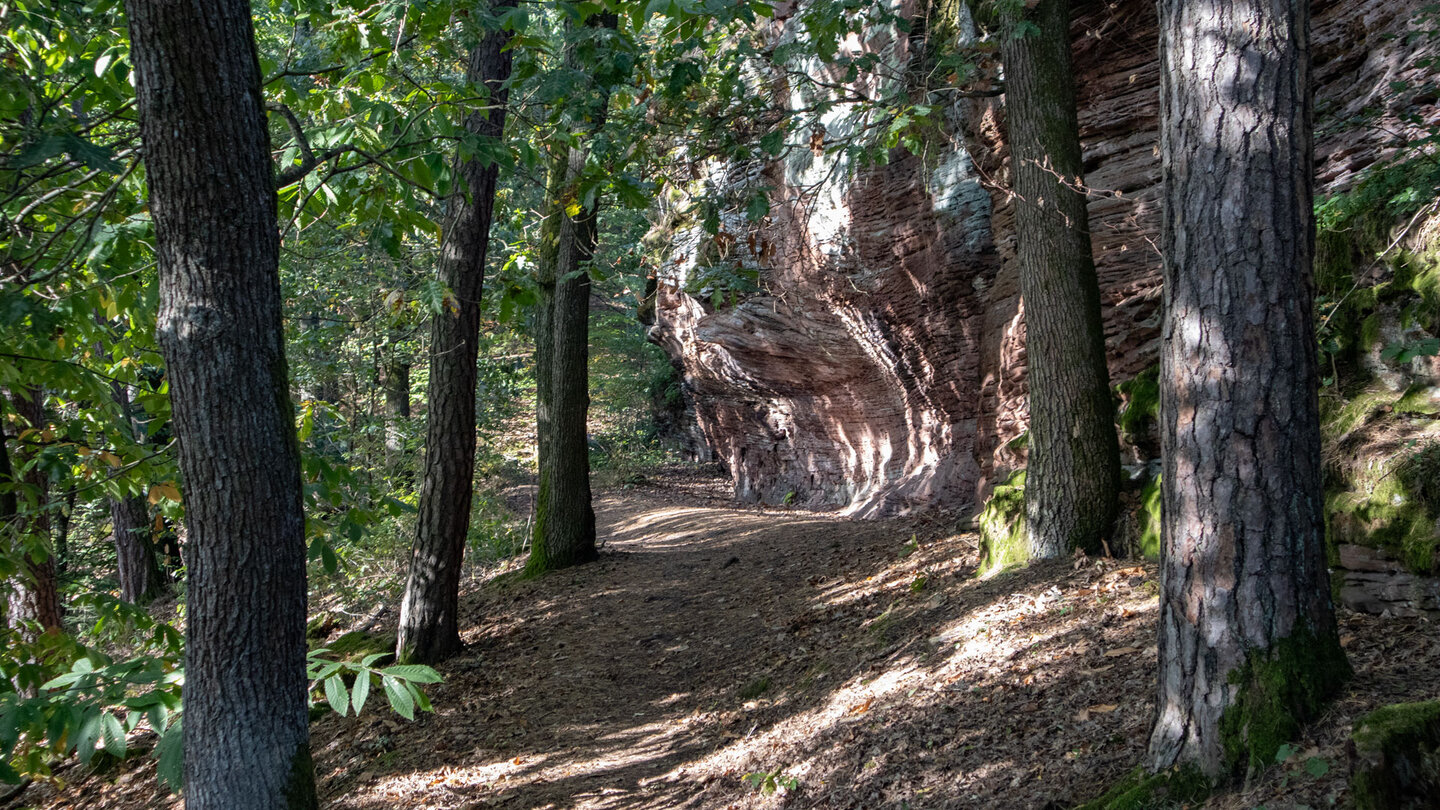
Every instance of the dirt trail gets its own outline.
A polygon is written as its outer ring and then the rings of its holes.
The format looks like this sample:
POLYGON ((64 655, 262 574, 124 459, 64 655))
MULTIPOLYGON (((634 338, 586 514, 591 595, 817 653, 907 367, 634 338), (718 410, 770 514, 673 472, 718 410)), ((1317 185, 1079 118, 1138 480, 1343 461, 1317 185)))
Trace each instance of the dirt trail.
MULTIPOLYGON (((1071 793, 1071 769, 1050 725, 1076 725, 1072 747, 1099 752, 1088 761, 1091 782, 1129 763, 1134 736, 1148 719, 1145 698, 1128 700, 1127 712, 1103 706, 1082 730, 1069 717, 1123 685, 1148 698, 1142 678, 1113 673, 1104 688, 1085 673, 1118 669, 1101 645, 1123 650, 1151 600, 1141 591, 1135 605, 1120 606, 1150 574, 1141 567, 1056 565, 987 583, 972 579, 974 539, 945 532, 936 521, 848 521, 801 512, 745 510, 717 501, 693 506, 694 494, 661 487, 604 495, 596 505, 605 548, 600 562, 533 581, 491 582, 468 597, 463 613, 468 651, 445 667, 446 681, 432 693, 437 714, 411 726, 384 719, 329 719, 316 729, 317 756, 329 806, 357 810, 403 806, 420 808, 521 807, 645 808, 773 806, 777 801, 810 806, 991 806, 1002 788, 1019 808, 1071 793), (1087 582, 1107 575, 1111 597, 1092 633, 1070 620, 1057 582, 1075 575, 1087 582), (741 777, 780 768, 775 786, 799 785, 767 797, 741 777), (1065 675, 1087 682, 1046 704, 1043 685, 1065 675), (1032 781, 1058 764, 1065 772, 1034 801, 1032 781), (1044 672, 1041 662, 1078 652, 1060 671, 1044 672), (1103 724, 1111 741, 1089 742, 1103 724), (1027 659, 1019 667, 1004 665, 1004 657, 1027 659)), ((1121 654, 1147 662, 1154 650, 1121 654)))
MULTIPOLYGON (((1156 594, 1153 566, 1130 561, 1071 559, 981 580, 974 577, 975 538, 948 530, 948 518, 853 522, 809 513, 738 508, 722 496, 719 483, 677 472, 661 481, 602 495, 596 505, 604 546, 599 562, 527 581, 513 575, 517 564, 473 578, 461 605, 467 651, 440 668, 446 679, 430 691, 437 711, 410 724, 384 710, 358 718, 329 715, 316 722, 312 736, 324 807, 338 810, 552 808, 1063 808, 1094 796, 1142 761, 1154 694, 1156 594), (774 773, 769 795, 744 780, 751 773, 774 773)), ((1384 703, 1437 697, 1433 678, 1416 676, 1440 669, 1440 632, 1424 619, 1389 619, 1343 614, 1342 639, 1358 674, 1350 689, 1297 746, 1302 755, 1206 805, 1223 809, 1343 805, 1348 775, 1345 741, 1354 718, 1384 703), (1328 764, 1320 778, 1303 766, 1316 757, 1328 764)), ((180 805, 154 787, 153 765, 146 757, 106 773, 67 772, 66 788, 36 787, 26 799, 34 807, 121 810, 180 805)))

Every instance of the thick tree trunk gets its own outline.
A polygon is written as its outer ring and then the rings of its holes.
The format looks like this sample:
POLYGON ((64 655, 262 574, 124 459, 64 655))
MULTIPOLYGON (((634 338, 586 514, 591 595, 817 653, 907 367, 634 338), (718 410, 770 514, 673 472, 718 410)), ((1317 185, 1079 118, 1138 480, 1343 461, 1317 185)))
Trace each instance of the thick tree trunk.
MULTIPOLYGON (((537 421, 539 476, 535 524, 526 572, 532 575, 594 560, 598 555, 595 523, 589 478, 589 452, 587 440, 588 390, 588 320, 591 283, 588 268, 598 241, 598 200, 589 206, 576 196, 588 156, 588 146, 572 145, 555 164, 551 177, 546 252, 553 250, 553 264, 542 254, 536 366, 540 396, 537 421), (569 212, 574 206, 581 208, 573 217, 569 212), (553 228, 553 243, 547 241, 553 228)), ((592 132, 602 127, 608 110, 609 86, 594 86, 580 99, 589 106, 588 122, 592 132)), ((587 22, 591 27, 615 29, 618 20, 614 14, 597 14, 587 22)), ((573 70, 580 70, 573 47, 566 53, 566 66, 573 70)))
MULTIPOLYGON (((462 561, 470 520, 476 441, 476 391, 481 295, 499 166, 471 159, 459 161, 458 170, 465 187, 450 198, 440 260, 440 277, 456 297, 432 321, 426 450, 417 527, 400 618, 397 657, 404 661, 435 662, 459 651, 458 596, 462 561)), ((491 140, 502 136, 508 95, 504 85, 512 69, 507 32, 491 31, 473 48, 467 74, 470 82, 488 87, 488 107, 472 112, 465 124, 470 132, 491 140)))
POLYGON ((317 807, 308 735, 305 664, 306 567, 299 455, 285 359, 278 267, 277 203, 249 4, 240 0, 126 0, 138 105, 160 270, 158 338, 166 360, 186 509, 189 548, 184 736, 186 805, 189 810, 267 810, 317 807))
POLYGON ((1163 533, 1158 712, 1149 748, 1154 769, 1191 764, 1212 778, 1222 778, 1247 765, 1263 768, 1350 674, 1337 638, 1325 561, 1313 305, 1312 145, 1308 0, 1244 0, 1223 4, 1162 0, 1162 168, 1166 207, 1162 231, 1166 314, 1162 353, 1163 533))
MULTIPOLYGON (((34 640, 33 626, 46 631, 60 629, 63 615, 59 599, 55 560, 49 545, 50 523, 48 511, 48 477, 38 469, 21 472, 31 461, 31 454, 24 452, 24 441, 19 441, 13 458, 6 457, 7 470, 0 470, 4 477, 23 483, 28 491, 26 497, 15 497, 16 540, 23 554, 24 565, 12 581, 7 598, 6 620, 27 640, 34 640)), ((30 428, 38 431, 44 428, 43 394, 39 388, 18 388, 12 392, 12 405, 30 428)), ((40 441, 37 435, 30 441, 40 441)))
POLYGON ((1006 83, 1006 114, 1011 142, 1018 256, 1025 312, 1029 411, 1029 455, 1025 492, 1029 557, 1054 559, 1077 548, 1099 552, 1115 521, 1120 480, 1120 461, 1105 351, 1098 282, 1092 256, 1070 53, 1070 0, 1042 0, 1023 17, 1039 29, 1020 35, 1010 23, 1000 38, 1006 83))

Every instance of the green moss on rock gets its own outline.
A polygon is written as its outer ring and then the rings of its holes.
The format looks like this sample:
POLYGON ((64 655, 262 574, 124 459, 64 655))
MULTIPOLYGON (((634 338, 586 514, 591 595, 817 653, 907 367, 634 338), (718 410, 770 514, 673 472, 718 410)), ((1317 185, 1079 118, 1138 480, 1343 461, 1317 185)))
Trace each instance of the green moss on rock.
POLYGON ((1440 700, 1386 706, 1363 717, 1356 723, 1353 738, 1359 762, 1351 778, 1351 795, 1356 810, 1403 810, 1407 808, 1431 808, 1440 803, 1440 700))
POLYGON ((1252 651, 1242 667, 1230 673, 1229 681, 1236 689, 1235 699, 1222 716, 1220 726, 1228 767, 1237 772, 1248 768, 1259 771, 1273 764, 1280 746, 1298 737, 1301 724, 1314 717, 1353 673, 1336 637, 1329 635, 1322 637, 1306 628, 1267 649, 1252 651))
POLYGON ((1012 473, 1001 483, 997 485, 978 518, 981 559, 978 573, 982 576, 1029 562, 1029 551, 1026 530, 1024 489, 1026 477, 1024 469, 1012 473))
POLYGON ((1138 374, 1130 380, 1119 384, 1115 387, 1122 400, 1122 405, 1117 411, 1117 424, 1125 441, 1132 445, 1143 443, 1158 420, 1159 408, 1159 366, 1155 365, 1138 374))
POLYGON ((1166 810, 1202 802, 1209 795, 1210 787, 1208 780, 1196 769, 1188 767, 1155 774, 1148 773, 1142 768, 1137 768, 1098 798, 1079 806, 1075 810, 1166 810))
POLYGON ((1374 461, 1365 466, 1354 469, 1326 498, 1327 539, 1332 550, 1340 544, 1347 543, 1382 549, 1401 562, 1413 573, 1427 576, 1440 568, 1440 530, 1436 527, 1440 516, 1440 441, 1431 441, 1398 457, 1374 461))

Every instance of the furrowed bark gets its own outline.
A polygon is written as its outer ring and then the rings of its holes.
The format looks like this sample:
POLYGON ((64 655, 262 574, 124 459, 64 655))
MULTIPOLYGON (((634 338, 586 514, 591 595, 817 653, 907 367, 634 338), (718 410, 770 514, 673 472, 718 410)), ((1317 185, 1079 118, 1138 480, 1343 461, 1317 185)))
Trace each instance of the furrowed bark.
MULTIPOLYGON (((476 392, 481 296, 499 165, 457 157, 457 173, 463 180, 463 188, 449 198, 438 274, 454 296, 432 319, 426 448, 417 527, 401 611, 397 653, 399 660, 431 663, 459 652, 458 606, 460 575, 470 518, 476 444, 476 392)), ((489 89, 487 107, 473 111, 465 123, 471 134, 497 140, 503 133, 508 91, 504 85, 510 74, 509 32, 489 30, 472 51, 467 78, 489 89)))
POLYGON ((305 666, 306 578, 304 523, 294 405, 289 396, 278 269, 277 201, 249 4, 240 0, 126 0, 132 54, 160 276, 159 343, 166 359, 189 537, 184 736, 186 805, 191 810, 267 810, 317 807, 308 733, 305 666))
POLYGON ((1162 160, 1165 207, 1163 228, 1165 318, 1160 379, 1163 459, 1162 584, 1157 718, 1149 746, 1153 769, 1188 764, 1213 779, 1273 763, 1274 751, 1314 715, 1350 673, 1337 639, 1326 569, 1313 307, 1313 167, 1308 0, 1241 0, 1220 5, 1161 0, 1162 160))

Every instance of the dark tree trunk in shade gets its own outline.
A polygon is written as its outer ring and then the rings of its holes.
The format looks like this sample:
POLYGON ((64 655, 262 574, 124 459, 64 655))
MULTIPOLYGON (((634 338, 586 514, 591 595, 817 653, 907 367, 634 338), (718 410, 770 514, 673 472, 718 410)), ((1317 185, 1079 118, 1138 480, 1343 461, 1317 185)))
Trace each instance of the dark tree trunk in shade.
POLYGON ((277 203, 249 4, 240 0, 126 0, 130 39, 160 277, 158 340, 166 361, 188 528, 188 582, 184 735, 186 807, 190 810, 268 810, 317 807, 308 731, 306 660, 306 552, 294 404, 289 396, 278 269, 277 203))
MULTIPOLYGON (((147 603, 168 590, 168 580, 161 570, 152 536, 151 524, 147 498, 141 495, 110 500, 112 532, 117 554, 117 572, 122 599, 135 604, 147 603)), ((112 383, 112 394, 134 438, 143 441, 144 436, 134 416, 134 408, 129 391, 124 385, 112 383)))
MULTIPOLYGON (((583 143, 569 147, 554 163, 548 191, 549 199, 540 274, 540 314, 536 369, 541 393, 537 415, 539 468, 535 523, 526 571, 532 575, 597 559, 595 519, 591 497, 587 421, 589 401, 588 370, 588 321, 591 286, 588 268, 598 242, 598 200, 589 206, 576 197, 588 155, 588 147, 583 143), (580 208, 572 217, 569 209, 580 208)), ((608 110, 609 87, 594 85, 578 96, 589 106, 588 122, 592 132, 602 127, 608 110)), ((587 22, 593 28, 615 29, 618 19, 612 14, 597 14, 587 22)), ((573 70, 580 70, 573 48, 566 53, 566 64, 573 70)))
POLYGON ((28 497, 15 499, 16 537, 24 551, 24 565, 10 584, 7 600, 6 617, 11 627, 19 628, 22 638, 33 639, 32 623, 45 631, 60 629, 63 615, 59 599, 55 559, 50 549, 49 482, 45 473, 37 469, 25 470, 34 455, 26 451, 25 430, 43 431, 45 425, 43 395, 41 389, 24 387, 11 392, 11 403, 26 425, 18 435, 13 455, 5 460, 12 469, 3 472, 6 478, 18 479, 26 485, 28 497))
POLYGON ((1110 533, 1116 517, 1121 470, 1112 396, 1109 386, 1098 282, 1092 255, 1071 65, 1069 0, 1040 0, 1023 18, 1037 29, 1019 36, 1010 22, 1000 37, 1006 84, 1006 117, 1011 143, 1017 246, 1024 306, 1030 426, 1025 498, 1029 557, 1039 559, 1063 556, 1078 548, 1097 553, 1110 533))
POLYGON ((392 457, 404 452, 404 436, 401 426, 404 420, 408 420, 411 415, 410 388, 410 375, 411 367, 409 363, 389 358, 384 364, 382 374, 382 386, 385 398, 385 443, 386 453, 392 457))
MULTIPOLYGON (((459 651, 458 598, 462 562, 470 519, 476 444, 476 394, 481 295, 499 166, 468 159, 457 162, 464 187, 447 200, 447 218, 439 262, 439 276, 455 296, 432 320, 427 435, 417 528, 401 610, 397 654, 400 660, 431 663, 459 651)), ((511 69, 508 32, 490 31, 472 50, 467 76, 472 83, 489 88, 488 105, 471 113, 465 123, 469 132, 493 140, 503 135, 507 92, 504 86, 511 69)))
POLYGON ((117 570, 122 600, 136 604, 144 604, 166 592, 168 582, 159 565, 151 533, 150 517, 147 500, 143 495, 118 499, 111 499, 110 512, 117 555, 117 570))
POLYGON ((1164 475, 1157 719, 1149 742, 1152 768, 1192 765, 1217 780, 1250 766, 1273 765, 1275 751, 1334 694, 1350 672, 1337 638, 1326 567, 1317 395, 1317 352, 1313 326, 1313 176, 1308 1, 1243 0, 1222 4, 1161 0, 1162 156, 1165 317, 1160 378, 1164 475))

